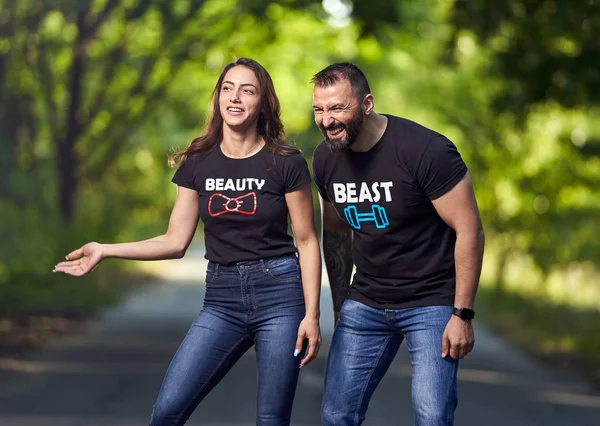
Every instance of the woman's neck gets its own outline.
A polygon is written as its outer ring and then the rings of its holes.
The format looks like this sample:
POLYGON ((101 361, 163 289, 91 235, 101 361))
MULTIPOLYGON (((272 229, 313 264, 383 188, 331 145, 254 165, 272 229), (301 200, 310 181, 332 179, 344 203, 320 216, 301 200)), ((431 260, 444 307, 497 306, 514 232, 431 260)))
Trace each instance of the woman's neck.
POLYGON ((243 158, 255 154, 264 144, 264 142, 258 133, 256 127, 252 127, 245 131, 240 131, 234 130, 227 126, 223 126, 223 139, 221 143, 221 149, 226 156, 234 158, 243 158))

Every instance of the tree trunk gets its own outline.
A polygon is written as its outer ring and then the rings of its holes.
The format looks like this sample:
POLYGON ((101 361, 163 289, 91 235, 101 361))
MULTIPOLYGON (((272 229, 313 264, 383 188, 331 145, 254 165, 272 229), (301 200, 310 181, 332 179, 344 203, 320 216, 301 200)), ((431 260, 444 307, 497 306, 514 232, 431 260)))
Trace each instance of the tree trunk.
POLYGON ((497 263, 497 267, 494 279, 494 291, 497 293, 505 293, 505 275, 506 267, 508 260, 510 252, 510 248, 503 248, 500 253, 497 263))
POLYGON ((84 28, 87 11, 85 8, 78 12, 77 24, 78 28, 78 36, 75 42, 73 60, 69 78, 69 84, 70 102, 67 117, 66 133, 64 139, 58 143, 57 160, 59 179, 59 199, 61 215, 66 222, 72 223, 75 213, 75 203, 78 180, 79 160, 75 152, 76 143, 80 136, 82 127, 78 115, 81 103, 82 87, 86 50, 85 52, 84 28))

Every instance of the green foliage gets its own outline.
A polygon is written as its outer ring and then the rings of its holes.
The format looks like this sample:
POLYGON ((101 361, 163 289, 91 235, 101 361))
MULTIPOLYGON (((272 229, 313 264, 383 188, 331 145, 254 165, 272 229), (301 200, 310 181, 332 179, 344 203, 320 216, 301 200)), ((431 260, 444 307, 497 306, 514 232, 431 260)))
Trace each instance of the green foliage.
POLYGON ((596 378, 600 362, 597 337, 600 333, 600 312, 596 309, 574 309, 568 304, 553 304, 539 297, 526 297, 512 293, 500 293, 492 291, 486 286, 479 290, 478 301, 478 317, 485 322, 499 335, 555 367, 561 368, 570 374, 577 372, 587 380, 596 378))
POLYGON ((61 254, 70 252, 74 246, 83 244, 80 235, 91 234, 78 229, 67 231, 55 215, 48 215, 34 207, 19 208, 9 201, 1 200, 0 205, 2 216, 2 227, 0 231, 0 295, 0 315, 9 312, 17 312, 30 309, 50 309, 54 311, 62 309, 82 309, 93 308, 113 302, 118 294, 122 293, 126 286, 115 282, 113 269, 100 270, 89 276, 79 280, 63 275, 54 275, 51 271, 54 264, 60 261, 61 254))
POLYGON ((517 110, 524 112, 531 104, 553 100, 569 108, 585 105, 597 105, 600 100, 600 58, 598 54, 597 35, 600 30, 600 2, 593 0, 578 1, 558 0, 503 0, 491 2, 482 0, 468 1, 455 1, 451 22, 454 28, 451 46, 455 43, 462 30, 473 31, 494 56, 492 73, 504 80, 506 88, 497 98, 497 107, 503 110, 517 110))

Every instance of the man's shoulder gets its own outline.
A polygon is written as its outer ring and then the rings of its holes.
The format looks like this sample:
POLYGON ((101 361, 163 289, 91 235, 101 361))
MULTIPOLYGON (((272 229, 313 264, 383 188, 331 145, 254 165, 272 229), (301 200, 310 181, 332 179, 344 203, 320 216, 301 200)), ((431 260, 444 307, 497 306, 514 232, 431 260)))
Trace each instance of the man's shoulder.
POLYGON ((295 170, 299 170, 308 169, 307 161, 302 152, 298 151, 299 152, 275 153, 265 150, 266 154, 263 159, 268 164, 264 164, 267 168, 274 164, 278 169, 284 173, 295 170))
POLYGON ((424 140, 428 141, 441 135, 440 133, 412 120, 402 117, 390 115, 386 115, 390 123, 392 132, 398 133, 404 136, 405 140, 411 142, 421 142, 424 140))
POLYGON ((328 158, 333 154, 330 149, 327 145, 323 139, 317 146, 314 150, 312 156, 313 170, 316 172, 322 164, 326 163, 328 158))
POLYGON ((326 140, 322 140, 313 151, 313 159, 318 158, 316 159, 321 159, 321 158, 331 154, 331 150, 328 147, 325 141, 326 140))
POLYGON ((334 155, 324 139, 317 146, 314 150, 312 156, 312 169, 313 175, 316 181, 319 181, 323 179, 326 172, 326 165, 331 165, 332 160, 336 160, 332 156, 334 155))
POLYGON ((432 141, 444 138, 442 134, 410 119, 393 116, 388 116, 390 128, 390 135, 395 141, 393 145, 398 155, 408 164, 412 164, 419 161, 427 150, 432 141))
POLYGON ((401 117, 388 115, 389 136, 394 142, 386 146, 393 150, 400 164, 410 173, 414 173, 426 153, 431 142, 444 136, 439 133, 412 120, 401 117))
POLYGON ((293 151, 289 149, 283 152, 273 152, 270 150, 266 149, 262 151, 265 153, 267 158, 271 159, 272 156, 276 162, 285 163, 294 163, 305 160, 302 151, 293 151))

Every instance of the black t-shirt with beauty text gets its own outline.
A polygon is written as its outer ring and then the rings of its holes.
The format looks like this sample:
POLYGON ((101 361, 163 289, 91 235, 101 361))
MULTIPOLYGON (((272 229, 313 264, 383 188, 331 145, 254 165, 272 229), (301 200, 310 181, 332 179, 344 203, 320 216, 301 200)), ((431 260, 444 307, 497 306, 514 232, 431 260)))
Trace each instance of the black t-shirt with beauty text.
POLYGON ((299 189, 310 182, 310 176, 306 162, 301 154, 283 156, 272 153, 265 145, 256 155, 242 159, 233 159, 224 155, 218 145, 213 151, 191 157, 178 168, 172 180, 177 185, 196 190, 199 195, 200 217, 204 225, 206 252, 205 258, 220 264, 228 264, 243 261, 262 259, 297 252, 292 237, 288 232, 288 210, 284 195, 299 189))
POLYGON ((353 258, 356 270, 348 298, 377 308, 398 308, 433 305, 453 305, 455 289, 455 265, 454 261, 455 233, 440 217, 431 202, 448 192, 466 175, 467 168, 454 144, 442 135, 411 121, 388 115, 387 127, 381 139, 367 152, 354 152, 332 153, 324 141, 317 147, 313 155, 314 180, 323 199, 332 203, 341 219, 353 228, 353 258))

